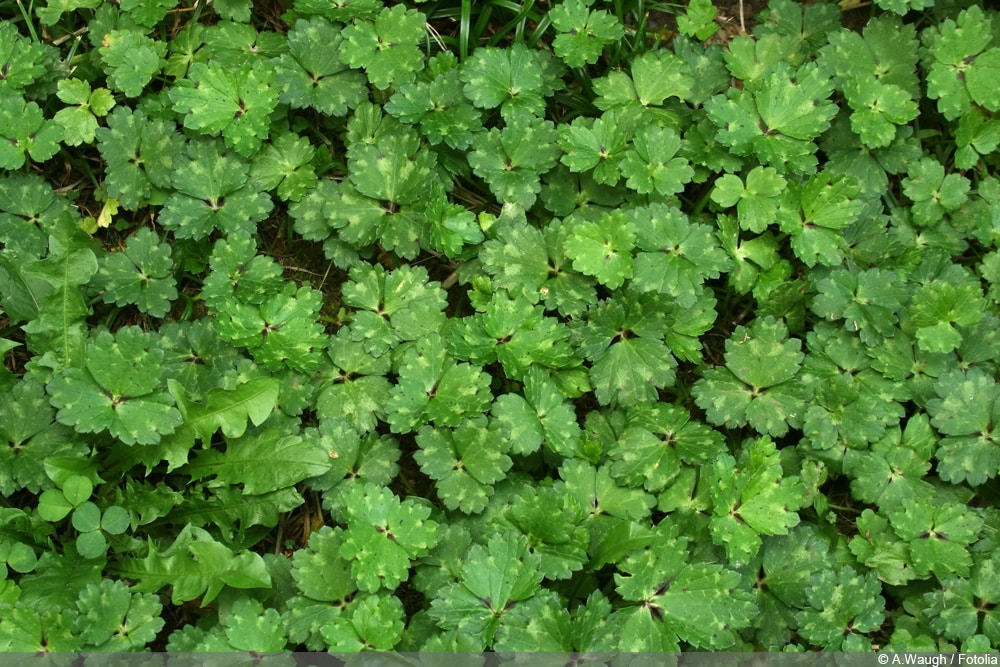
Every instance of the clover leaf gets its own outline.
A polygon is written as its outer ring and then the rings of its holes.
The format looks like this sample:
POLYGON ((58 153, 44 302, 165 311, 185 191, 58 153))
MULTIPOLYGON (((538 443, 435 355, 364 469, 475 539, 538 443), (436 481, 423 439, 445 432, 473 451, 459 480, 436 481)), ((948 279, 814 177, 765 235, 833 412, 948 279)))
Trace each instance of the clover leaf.
MULTIPOLYGON (((35 257, 43 257, 48 249, 49 236, 57 229, 59 221, 72 216, 68 199, 57 195, 39 175, 12 173, 0 178, 0 237, 8 250, 19 250, 35 257)), ((13 316, 19 309, 11 293, 6 293, 5 305, 8 315, 13 316)), ((38 308, 32 303, 32 309, 38 308)))
POLYGON ((328 350, 328 354, 335 368, 332 380, 320 390, 316 404, 317 413, 323 418, 344 419, 360 433, 372 431, 383 414, 383 407, 388 399, 391 386, 385 376, 390 370, 389 355, 372 356, 366 352, 364 342, 352 340, 352 329, 347 326, 341 328, 331 339, 328 350))
POLYGON ((570 225, 551 223, 543 230, 524 224, 511 225, 498 231, 495 239, 487 240, 482 246, 480 258, 486 269, 492 274, 495 286, 534 303, 541 300, 551 309, 557 309, 564 314, 579 313, 595 300, 593 279, 572 270, 565 253, 566 240, 570 231, 570 225))
POLYGON ((907 178, 902 180, 903 192, 913 203, 912 209, 914 223, 921 226, 927 226, 939 222, 947 212, 953 211, 965 203, 970 186, 969 182, 964 176, 954 173, 946 175, 944 167, 934 159, 925 157, 910 167, 907 178))

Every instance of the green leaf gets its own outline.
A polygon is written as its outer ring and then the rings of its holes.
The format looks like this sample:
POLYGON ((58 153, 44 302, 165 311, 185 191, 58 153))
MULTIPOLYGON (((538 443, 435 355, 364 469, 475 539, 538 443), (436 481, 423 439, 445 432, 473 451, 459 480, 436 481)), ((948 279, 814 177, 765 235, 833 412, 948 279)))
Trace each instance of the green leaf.
POLYGON ((160 119, 150 119, 141 111, 133 111, 127 107, 118 106, 106 119, 107 126, 96 130, 97 146, 107 166, 104 184, 110 195, 118 199, 123 207, 129 210, 135 210, 152 198, 155 192, 170 185, 184 149, 183 143, 173 123, 160 119))
POLYGON ((500 107, 503 118, 509 122, 516 116, 525 115, 541 116, 545 107, 545 98, 563 87, 558 77, 559 68, 551 62, 552 56, 542 50, 530 49, 519 40, 506 49, 488 46, 476 49, 464 63, 460 71, 460 77, 465 82, 464 93, 476 107, 487 109, 500 107))
POLYGON ((652 496, 638 489, 626 489, 616 484, 610 473, 611 466, 605 465, 597 467, 578 459, 565 461, 560 468, 560 476, 564 482, 556 488, 561 487, 576 500, 579 507, 591 517, 605 515, 628 520, 640 520, 648 516, 655 502, 652 496))
POLYGON ((161 224, 180 238, 202 240, 216 230, 222 230, 228 237, 240 232, 253 232, 256 223, 266 218, 274 206, 266 193, 260 192, 256 184, 249 176, 249 164, 238 156, 220 150, 217 142, 207 140, 190 142, 186 159, 179 160, 178 170, 173 174, 172 183, 176 191, 167 199, 158 218, 161 224))
POLYGON ((284 651, 287 644, 282 616, 274 609, 265 609, 259 601, 242 597, 233 603, 225 634, 228 641, 234 649, 247 652, 271 653, 284 651))
POLYGON ((237 553, 215 539, 205 530, 187 525, 168 548, 162 549, 151 541, 148 555, 143 558, 126 558, 114 569, 119 576, 138 581, 132 588, 138 592, 157 592, 168 585, 172 587, 171 600, 175 605, 200 598, 202 606, 210 604, 226 586, 240 589, 271 588, 272 581, 261 555, 245 550, 237 553))
POLYGON ((428 519, 430 508, 410 500, 401 501, 389 489, 368 483, 347 488, 341 493, 347 519, 347 525, 340 551, 342 557, 351 561, 351 572, 361 590, 376 592, 383 588, 394 590, 406 577, 412 560, 427 554, 439 541, 438 523, 428 519))
POLYGON ((685 308, 693 306, 701 296, 704 280, 718 278, 721 272, 729 269, 732 263, 720 247, 710 227, 699 223, 692 224, 679 209, 660 204, 652 205, 629 211, 628 216, 636 233, 635 245, 639 251, 635 256, 633 285, 641 291, 654 291, 676 298, 679 305, 685 308))
POLYGON ((298 201, 316 184, 317 178, 312 162, 316 151, 305 138, 293 133, 282 133, 255 156, 251 166, 250 177, 259 185, 260 189, 269 190, 276 189, 278 196, 284 201, 298 201))
POLYGON ((242 485, 246 494, 266 493, 291 486, 309 478, 319 476, 328 470, 331 464, 327 453, 297 435, 287 435, 274 428, 266 428, 258 433, 251 433, 238 438, 227 439, 226 451, 212 450, 198 451, 182 471, 194 480, 215 476, 214 483, 219 486, 242 485))
POLYGON ((199 439, 208 444, 216 432, 221 429, 226 438, 240 438, 246 431, 248 419, 255 427, 263 424, 276 409, 279 390, 279 382, 272 377, 259 377, 248 381, 232 390, 217 388, 209 391, 203 404, 188 400, 184 385, 172 379, 168 379, 168 387, 184 419, 184 426, 192 429, 199 439))
POLYGON ((718 128, 717 139, 739 155, 755 154, 761 162, 781 171, 807 174, 816 170, 817 160, 814 154, 818 148, 812 141, 828 128, 838 108, 829 100, 833 86, 828 74, 821 67, 806 65, 793 72, 785 62, 779 62, 761 77, 759 84, 742 90, 731 88, 725 97, 718 95, 708 100, 704 105, 708 116, 718 128))
POLYGON ((852 495, 863 502, 876 503, 882 512, 889 512, 911 502, 933 500, 934 487, 924 478, 930 468, 930 460, 937 440, 926 415, 919 414, 910 418, 903 432, 897 427, 880 440, 872 445, 870 452, 850 449, 844 455, 844 472, 852 477, 851 486, 852 495))
POLYGON ((273 295, 257 307, 237 302, 221 312, 216 327, 220 337, 234 344, 248 347, 255 360, 266 368, 276 370, 284 366, 306 372, 317 370, 323 362, 321 353, 328 341, 322 326, 317 320, 323 298, 321 293, 306 286, 296 289, 295 283, 287 283, 281 292, 273 295))
POLYGON ((807 591, 809 606, 796 613, 798 632, 809 641, 831 651, 843 650, 850 645, 846 643, 855 632, 861 634, 861 645, 870 644, 862 635, 878 629, 884 620, 885 599, 880 593, 882 587, 873 571, 861 576, 847 565, 838 571, 834 570, 817 571, 811 578, 807 591))
POLYGON ((59 225, 73 218, 68 200, 57 195, 43 178, 35 174, 9 174, 0 181, 0 236, 9 252, 0 256, 0 266, 7 275, 4 281, 4 308, 8 315, 19 320, 34 319, 37 314, 37 296, 30 296, 30 292, 37 289, 24 274, 25 262, 20 262, 9 251, 20 251, 34 257, 44 257, 48 248, 50 234, 57 232, 59 225), (31 317, 18 315, 31 312, 31 317))
POLYGON ((156 637, 166 623, 161 616, 162 606, 156 595, 134 593, 122 582, 102 579, 100 585, 90 584, 80 592, 76 605, 79 612, 76 623, 80 638, 89 646, 102 651, 129 651, 143 648, 156 637))
POLYGON ((676 527, 665 522, 661 526, 653 547, 621 560, 618 567, 624 574, 615 574, 616 589, 625 600, 641 604, 625 607, 611 617, 620 622, 621 648, 632 650, 658 651, 679 650, 679 639, 699 648, 722 649, 733 646, 737 639, 736 631, 748 626, 757 613, 751 593, 743 588, 740 574, 716 564, 689 562, 688 538, 676 536, 676 527))
POLYGON ((737 206, 739 226, 743 229, 756 233, 763 232, 769 224, 775 221, 787 185, 783 176, 771 167, 756 166, 747 174, 745 186, 739 177, 733 174, 726 174, 717 180, 711 195, 713 201, 725 207, 737 206))
POLYGON ((27 101, 19 94, 0 90, 0 168, 15 170, 20 168, 25 164, 27 155, 35 162, 43 162, 54 156, 59 151, 59 143, 63 138, 63 127, 52 120, 46 120, 39 106, 33 102, 27 101))
POLYGON ((632 277, 633 267, 632 251, 636 238, 635 227, 625 211, 613 211, 601 217, 598 222, 583 221, 574 227, 571 236, 567 239, 566 249, 568 257, 573 260, 573 268, 583 273, 594 276, 598 281, 612 289, 620 287, 625 280, 632 277))
POLYGON ((971 508, 955 503, 940 504, 932 501, 916 502, 910 501, 888 512, 892 527, 902 540, 909 542, 911 561, 918 575, 932 572, 940 578, 950 574, 968 575, 973 561, 967 547, 977 539, 984 523, 978 512, 971 508))
POLYGON ((350 617, 343 615, 321 628, 321 633, 332 651, 345 651, 354 652, 364 650, 389 651, 395 647, 402 637, 404 626, 404 608, 399 599, 394 596, 375 595, 364 598, 351 610, 350 617))
POLYGON ((414 430, 424 423, 432 422, 438 426, 456 426, 468 417, 480 414, 486 410, 492 399, 489 387, 490 379, 479 367, 455 362, 447 352, 440 336, 436 332, 423 337, 404 353, 398 372, 400 382, 392 388, 390 399, 386 407, 387 419, 393 432, 402 433, 414 430))
POLYGON ((582 118, 575 119, 571 125, 564 125, 559 128, 559 146, 565 153, 559 160, 573 172, 584 172, 591 171, 595 182, 607 185, 615 185, 620 178, 619 168, 630 132, 631 121, 625 114, 612 110, 592 121, 582 118))
POLYGON ((360 193, 370 198, 389 202, 393 204, 412 204, 423 198, 434 179, 435 161, 433 154, 421 146, 418 134, 393 121, 385 125, 389 127, 398 128, 398 132, 388 132, 378 137, 374 143, 353 146, 349 155, 349 174, 351 181, 360 193))
POLYGON ((576 453, 582 433, 572 406, 566 400, 566 396, 543 370, 536 366, 528 369, 524 379, 524 395, 509 393, 498 396, 491 410, 500 431, 510 444, 511 452, 518 454, 531 454, 543 444, 556 453, 565 456, 572 456, 576 453))
POLYGON ((420 125, 422 133, 433 146, 444 142, 449 146, 458 150, 465 150, 471 145, 475 134, 484 130, 480 111, 475 109, 463 93, 463 85, 457 69, 451 69, 437 75, 432 81, 403 84, 384 107, 387 112, 407 123, 420 125))
POLYGON ((938 109, 948 120, 954 120, 969 110, 972 102, 992 111, 1000 110, 1000 99, 992 88, 991 82, 1000 67, 1000 49, 994 47, 988 48, 992 40, 990 22, 979 6, 972 6, 958 14, 957 21, 947 18, 938 25, 927 30, 923 38, 927 47, 924 65, 929 69, 927 76, 927 97, 938 100, 938 109))
POLYGON ((749 424, 761 433, 779 437, 787 433, 789 426, 800 424, 800 415, 805 409, 808 390, 794 381, 802 362, 801 341, 794 339, 786 340, 787 328, 783 323, 770 316, 757 320, 748 328, 740 325, 726 342, 726 368, 709 368, 691 389, 697 405, 706 411, 709 421, 714 424, 731 426, 749 424))
POLYGON ((486 546, 475 544, 469 550, 462 564, 460 578, 439 591, 431 603, 430 615, 441 627, 458 631, 476 637, 484 648, 491 645, 498 629, 512 609, 535 594, 542 579, 539 556, 530 552, 526 538, 513 531, 493 534, 486 546))
POLYGON ((657 107, 663 105, 666 99, 673 97, 683 100, 688 99, 695 83, 687 63, 680 56, 665 49, 658 49, 645 52, 635 57, 631 63, 631 77, 621 72, 614 72, 608 76, 594 81, 595 92, 601 97, 594 103, 601 109, 607 109, 619 106, 625 106, 636 101, 644 107, 657 107))
POLYGON ((120 306, 135 304, 140 311, 161 318, 169 312, 172 302, 178 295, 173 274, 174 263, 171 258, 171 247, 167 244, 161 244, 158 236, 148 228, 142 228, 128 238, 124 251, 110 254, 105 258, 93 284, 104 292, 102 296, 105 303, 115 303, 120 306))
POLYGON ((620 165, 621 172, 627 179, 626 185, 641 194, 649 194, 655 191, 658 195, 669 197, 683 191, 686 184, 694 178, 694 171, 685 157, 676 157, 681 145, 680 138, 672 128, 648 125, 637 131, 633 139, 633 146, 626 151, 620 165))
POLYGON ((350 574, 350 563, 341 556, 340 552, 343 541, 343 529, 324 526, 319 531, 313 532, 310 536, 307 548, 296 552, 292 565, 292 575, 299 590, 313 600, 333 602, 343 602, 358 589, 350 574))
POLYGON ((707 40, 719 30, 716 21, 717 11, 711 0, 693 0, 688 5, 685 13, 677 17, 678 27, 681 33, 702 41, 707 40))
POLYGON ((608 452, 613 462, 611 469, 611 475, 631 487, 643 486, 649 492, 660 492, 676 477, 684 464, 707 464, 726 452, 721 433, 697 421, 693 421, 689 412, 679 405, 658 403, 643 404, 629 412, 626 429, 608 452))
POLYGON ((504 479, 513 462, 506 454, 508 445, 496 430, 488 428, 486 417, 465 420, 453 430, 435 429, 428 426, 422 427, 415 438, 420 449, 414 455, 414 459, 424 473, 434 480, 438 495, 450 510, 458 509, 467 514, 475 514, 485 509, 496 483, 504 479))
POLYGON ((358 309, 352 315, 351 340, 364 343, 364 349, 373 356, 379 356, 404 341, 421 340, 426 336, 440 330, 445 320, 443 312, 447 304, 444 292, 437 281, 429 281, 426 269, 420 266, 403 266, 388 272, 379 265, 359 265, 350 271, 351 280, 342 287, 342 298, 345 305, 358 309))
POLYGON ((395 85, 412 81, 415 73, 423 68, 423 56, 418 45, 424 37, 426 16, 414 10, 397 5, 382 10, 373 21, 359 20, 345 27, 342 33, 344 44, 341 50, 343 59, 354 68, 364 68, 369 81, 380 90, 385 90, 395 85))
POLYGON ((915 336, 921 349, 931 352, 948 352, 962 345, 964 330, 973 328, 984 317, 986 305, 979 282, 966 275, 961 275, 958 279, 952 280, 941 279, 928 282, 916 287, 909 305, 909 313, 916 328, 915 336))
POLYGON ((980 369, 973 368, 965 373, 952 369, 942 373, 934 386, 936 397, 927 401, 927 410, 933 426, 946 437, 940 440, 935 457, 938 461, 938 471, 942 479, 954 483, 966 481, 975 487, 995 477, 1000 469, 1000 445, 995 441, 992 426, 1000 415, 1000 386, 980 369))
POLYGON ((491 191, 498 201, 515 203, 527 209, 534 205, 538 193, 541 189, 540 176, 555 165, 562 151, 556 144, 558 135, 552 122, 536 117, 518 113, 508 117, 506 126, 501 130, 493 128, 474 137, 471 152, 467 155, 469 164, 477 175, 486 181, 491 191))
POLYGON ((108 83, 111 88, 124 93, 128 97, 133 98, 138 97, 165 63, 166 43, 161 41, 156 41, 136 30, 113 30, 104 35, 98 52, 108 68, 108 83))
POLYGON ((153 347, 149 335, 133 326, 120 329, 115 336, 105 331, 98 334, 87 347, 86 369, 67 368, 53 378, 47 387, 59 421, 82 432, 99 432, 106 429, 127 444, 157 444, 162 436, 173 433, 183 420, 167 394, 159 390, 163 350, 153 347))
POLYGON ((739 461, 726 454, 721 455, 715 462, 709 481, 713 503, 713 517, 710 525, 713 541, 723 546, 734 564, 746 563, 758 552, 762 544, 761 535, 784 535, 801 520, 797 512, 805 503, 805 490, 798 477, 784 477, 778 451, 769 436, 754 440, 749 446, 742 449, 739 461))
POLYGON ((274 67, 265 61, 253 61, 234 69, 197 62, 191 65, 186 79, 182 79, 167 92, 175 111, 184 116, 184 127, 216 137, 221 132, 227 145, 239 154, 246 157, 254 153, 268 136, 270 129, 269 117, 278 104, 278 91, 273 85, 275 74, 274 67))
POLYGON ((73 78, 58 81, 57 95, 61 101, 75 106, 61 108, 52 119, 64 128, 63 142, 74 147, 81 144, 89 144, 94 141, 98 124, 97 117, 104 117, 115 105, 115 101, 109 89, 101 88, 92 91, 88 82, 73 78))
POLYGON ((275 62, 276 70, 275 78, 280 88, 279 100, 295 109, 311 107, 330 116, 345 116, 348 111, 367 99, 364 77, 360 73, 351 71, 348 63, 342 60, 340 54, 343 47, 343 37, 340 27, 318 17, 309 20, 299 19, 288 32, 288 53, 281 54, 275 62))
POLYGON ((497 291, 481 313, 464 319, 452 326, 448 349, 459 358, 484 366, 499 359, 508 377, 521 380, 530 367, 559 368, 576 365, 576 360, 567 341, 568 329, 553 318, 543 317, 543 309, 523 299, 511 299, 505 292, 497 291))
POLYGON ((617 17, 603 10, 590 10, 591 0, 569 0, 552 8, 548 15, 558 33, 552 43, 555 52, 569 67, 581 67, 596 63, 605 46, 621 38, 625 30, 617 17))

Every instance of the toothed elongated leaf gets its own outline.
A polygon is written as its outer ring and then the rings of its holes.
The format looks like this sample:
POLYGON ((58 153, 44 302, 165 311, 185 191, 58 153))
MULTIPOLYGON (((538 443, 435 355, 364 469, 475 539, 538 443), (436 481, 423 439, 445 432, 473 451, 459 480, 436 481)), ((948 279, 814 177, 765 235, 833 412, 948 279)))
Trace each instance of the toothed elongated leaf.
POLYGON ((284 434, 275 429, 264 429, 263 431, 228 440, 225 451, 211 450, 198 451, 182 471, 196 480, 212 476, 214 484, 222 486, 242 485, 245 492, 251 494, 261 494, 293 486, 301 481, 321 475, 329 469, 331 465, 328 455, 313 443, 298 436, 284 434))
POLYGON ((273 378, 261 377, 249 381, 232 390, 214 389, 208 392, 207 399, 204 403, 197 403, 189 400, 182 384, 174 380, 168 380, 169 392, 173 395, 184 418, 184 426, 192 428, 203 442, 209 442, 216 431, 221 429, 224 436, 228 438, 238 438, 245 433, 248 421, 259 427, 271 414, 275 409, 279 391, 279 382, 273 378))
POLYGON ((259 554, 244 550, 237 553, 215 539, 205 530, 187 525, 168 548, 150 542, 148 555, 142 559, 126 558, 115 570, 118 575, 138 582, 132 587, 136 592, 153 593, 170 585, 172 604, 178 604, 197 599, 204 605, 211 603, 226 586, 241 589, 270 588, 272 581, 264 561, 259 554))

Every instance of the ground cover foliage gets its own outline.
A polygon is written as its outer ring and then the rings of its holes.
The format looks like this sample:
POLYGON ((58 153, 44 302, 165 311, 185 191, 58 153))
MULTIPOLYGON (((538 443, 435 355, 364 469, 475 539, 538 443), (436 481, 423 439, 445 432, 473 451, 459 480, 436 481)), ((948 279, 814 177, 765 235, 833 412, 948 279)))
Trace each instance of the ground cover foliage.
POLYGON ((969 1, 879 0, 867 7, 774 0, 759 16, 737 14, 738 4, 611 2, 292 0, 286 3, 43 0, 0 3, 0 351, 0 560, 0 649, 7 651, 553 650, 566 651, 1000 649, 997 483, 1000 409, 1000 183, 993 174, 1000 135, 1000 16, 969 1))

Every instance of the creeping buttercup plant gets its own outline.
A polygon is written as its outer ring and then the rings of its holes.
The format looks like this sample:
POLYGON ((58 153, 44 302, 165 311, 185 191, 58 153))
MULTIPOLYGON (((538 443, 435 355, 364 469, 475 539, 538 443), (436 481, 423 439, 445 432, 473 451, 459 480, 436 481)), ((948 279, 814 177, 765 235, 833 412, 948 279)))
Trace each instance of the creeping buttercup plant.
POLYGON ((997 480, 1000 467, 1000 184, 994 175, 1000 143, 1000 15, 970 0, 880 0, 867 7, 774 0, 756 17, 734 2, 426 2, 41 0, 0 6, 0 441, 0 651, 355 651, 1000 650, 997 480))

